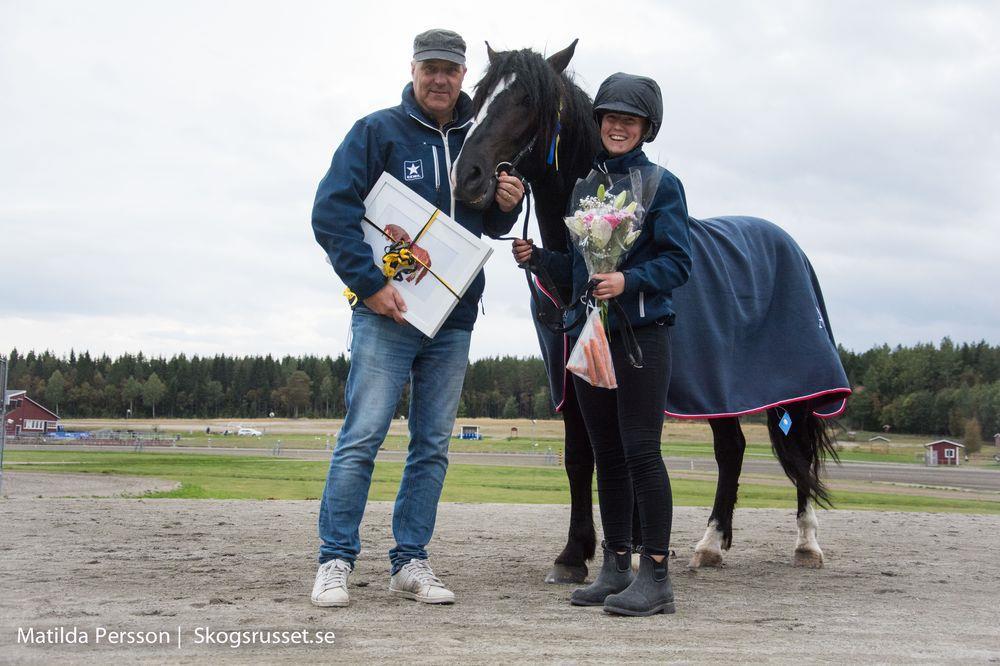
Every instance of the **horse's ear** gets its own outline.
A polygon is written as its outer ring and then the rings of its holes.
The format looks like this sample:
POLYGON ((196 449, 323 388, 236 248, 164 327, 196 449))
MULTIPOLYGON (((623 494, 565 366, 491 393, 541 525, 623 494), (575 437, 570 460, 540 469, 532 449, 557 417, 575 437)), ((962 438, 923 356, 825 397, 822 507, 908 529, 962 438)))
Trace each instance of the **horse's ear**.
POLYGON ((557 73, 561 73, 565 70, 573 56, 578 39, 574 39, 574 41, 566 48, 548 57, 547 61, 557 73))
POLYGON ((490 64, 493 63, 497 54, 491 47, 486 40, 487 53, 490 64))

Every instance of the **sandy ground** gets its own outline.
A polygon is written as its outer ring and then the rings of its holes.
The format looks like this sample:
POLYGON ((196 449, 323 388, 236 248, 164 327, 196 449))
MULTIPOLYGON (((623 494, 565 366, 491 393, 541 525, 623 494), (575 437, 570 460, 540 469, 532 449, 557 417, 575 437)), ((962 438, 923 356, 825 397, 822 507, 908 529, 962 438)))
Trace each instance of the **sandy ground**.
POLYGON ((3 482, 2 495, 6 498, 97 497, 139 496, 149 492, 171 491, 181 484, 172 481, 148 477, 106 476, 91 474, 19 472, 9 470, 12 465, 8 464, 3 473, 3 482))
POLYGON ((789 566, 795 531, 792 510, 739 510, 735 544, 724 569, 690 572, 684 567, 707 519, 707 509, 676 509, 673 572, 678 614, 642 619, 614 618, 597 609, 575 609, 566 602, 570 589, 540 582, 559 546, 567 522, 568 506, 442 504, 432 552, 435 568, 457 594, 458 604, 433 608, 393 598, 387 593, 390 503, 371 503, 362 532, 365 550, 352 579, 352 606, 346 609, 315 609, 307 599, 315 571, 317 502, 307 501, 222 501, 13 498, 0 501, 0 662, 24 663, 133 661, 224 662, 403 661, 407 662, 604 661, 896 662, 1000 662, 1000 630, 995 609, 1000 596, 1000 516, 822 512, 820 538, 828 566, 818 572, 789 566), (197 645, 202 627, 215 631, 299 630, 336 632, 333 646, 251 646, 197 645), (93 644, 99 627, 114 631, 166 631, 171 642, 152 645, 93 644), (39 631, 61 627, 88 635, 91 644, 18 644, 18 629, 39 631))

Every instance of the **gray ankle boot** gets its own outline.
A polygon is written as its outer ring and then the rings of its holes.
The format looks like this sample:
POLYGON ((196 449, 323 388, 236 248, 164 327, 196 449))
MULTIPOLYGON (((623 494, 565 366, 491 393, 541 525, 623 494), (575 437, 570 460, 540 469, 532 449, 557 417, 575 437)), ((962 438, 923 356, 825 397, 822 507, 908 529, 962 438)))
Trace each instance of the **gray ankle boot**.
POLYGON ((646 554, 641 554, 638 574, 630 586, 621 593, 608 596, 605 600, 604 609, 608 613, 631 616, 649 616, 659 613, 675 613, 674 598, 667 568, 667 558, 658 563, 646 554))
POLYGON ((603 564, 595 580, 588 586, 574 590, 570 599, 571 605, 582 606, 599 606, 604 604, 606 597, 626 589, 632 582, 634 578, 631 568, 631 552, 629 548, 625 554, 617 554, 614 550, 610 549, 602 542, 604 558, 603 564))

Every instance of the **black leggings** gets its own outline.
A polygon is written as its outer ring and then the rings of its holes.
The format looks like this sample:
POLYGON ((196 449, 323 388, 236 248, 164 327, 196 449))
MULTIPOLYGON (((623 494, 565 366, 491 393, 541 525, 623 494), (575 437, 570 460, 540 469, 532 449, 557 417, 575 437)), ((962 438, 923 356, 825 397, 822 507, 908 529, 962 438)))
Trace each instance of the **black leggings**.
POLYGON ((636 369, 628 362, 620 334, 611 332, 610 348, 618 385, 616 390, 595 388, 579 377, 573 376, 574 385, 595 456, 600 510, 605 539, 609 548, 621 550, 631 546, 633 497, 638 505, 644 551, 654 555, 665 555, 668 551, 672 517, 672 498, 669 480, 660 449, 664 410, 671 366, 669 329, 666 325, 654 324, 634 329, 643 354, 644 367, 636 369))

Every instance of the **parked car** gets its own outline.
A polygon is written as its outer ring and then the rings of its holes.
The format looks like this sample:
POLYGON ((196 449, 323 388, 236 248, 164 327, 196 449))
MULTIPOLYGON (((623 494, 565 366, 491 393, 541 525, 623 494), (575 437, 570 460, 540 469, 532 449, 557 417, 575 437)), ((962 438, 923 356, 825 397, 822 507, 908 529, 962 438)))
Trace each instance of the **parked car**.
POLYGON ((262 436, 262 432, 258 430, 251 428, 244 427, 239 429, 237 433, 238 436, 249 436, 258 437, 262 436))

